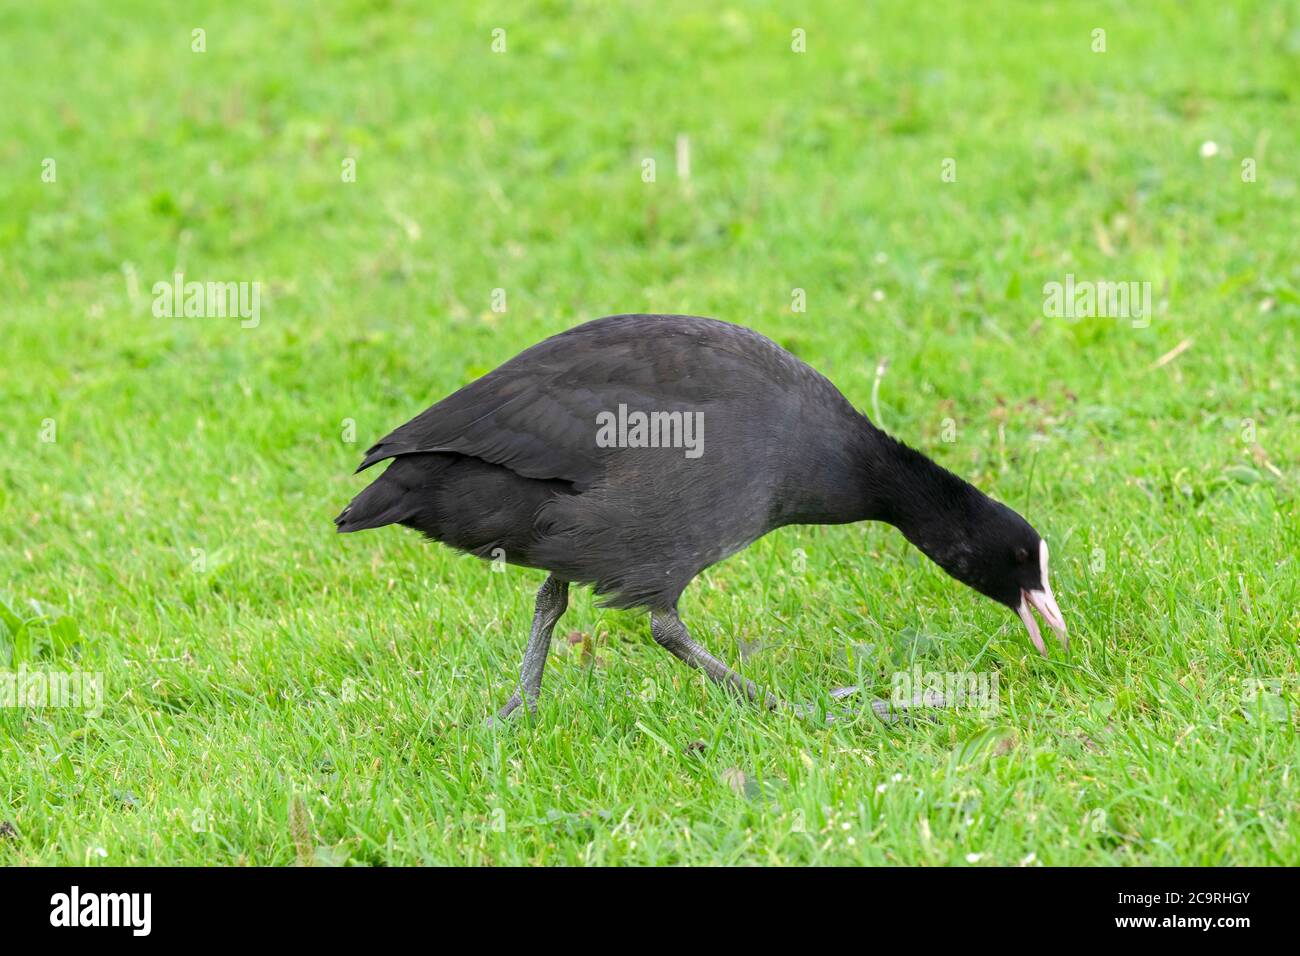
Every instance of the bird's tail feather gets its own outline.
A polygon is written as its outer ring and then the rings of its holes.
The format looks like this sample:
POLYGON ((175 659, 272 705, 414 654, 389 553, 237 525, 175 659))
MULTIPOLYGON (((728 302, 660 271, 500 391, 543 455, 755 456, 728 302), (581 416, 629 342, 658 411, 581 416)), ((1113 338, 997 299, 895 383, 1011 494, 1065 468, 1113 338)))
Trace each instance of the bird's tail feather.
POLYGON ((345 533, 381 527, 410 518, 415 512, 417 505, 409 487, 391 477, 391 469, 368 486, 334 519, 338 532, 345 533))

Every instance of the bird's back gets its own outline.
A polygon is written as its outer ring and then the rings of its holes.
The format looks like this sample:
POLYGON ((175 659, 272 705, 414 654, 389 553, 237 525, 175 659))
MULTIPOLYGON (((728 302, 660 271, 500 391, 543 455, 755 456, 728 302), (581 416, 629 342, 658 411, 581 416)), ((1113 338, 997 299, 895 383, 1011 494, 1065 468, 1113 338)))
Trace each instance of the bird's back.
POLYGON ((838 397, 834 387, 811 368, 757 332, 733 324, 696 316, 627 314, 593 320, 538 343, 434 405, 371 446, 358 471, 384 459, 422 451, 455 451, 506 466, 528 477, 565 479, 584 486, 597 477, 610 451, 597 445, 596 417, 621 405, 638 409, 701 408, 727 401, 760 401, 768 395, 788 396, 821 385, 838 397))
MULTIPOLYGON (((387 458, 417 456, 432 469, 460 455, 505 470, 519 485, 520 513, 512 519, 526 535, 514 534, 515 553, 504 557, 596 586, 615 606, 669 606, 698 572, 778 526, 798 520, 835 520, 837 471, 849 464, 840 446, 862 418, 824 377, 765 337, 741 326, 693 316, 618 315, 592 321, 539 343, 402 425, 368 450, 362 469, 387 458), (654 421, 649 434, 636 432, 637 421, 654 421), (690 446, 657 441, 660 437, 692 440, 690 446), (547 484, 538 504, 536 482, 547 484)), ((408 473, 402 483, 439 502, 442 515, 482 506, 469 480, 440 493, 440 482, 413 482, 408 473)))

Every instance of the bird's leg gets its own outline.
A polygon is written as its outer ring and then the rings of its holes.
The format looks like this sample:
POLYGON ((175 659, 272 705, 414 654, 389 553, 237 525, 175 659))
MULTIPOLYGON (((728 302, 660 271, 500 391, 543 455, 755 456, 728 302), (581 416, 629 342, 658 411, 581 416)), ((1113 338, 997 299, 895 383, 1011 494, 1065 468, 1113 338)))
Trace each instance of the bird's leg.
MULTIPOLYGON (((943 695, 929 692, 916 695, 909 700, 903 701, 891 699, 871 698, 867 703, 875 716, 884 723, 891 724, 903 721, 910 721, 924 715, 933 716, 935 710, 949 706, 943 695)), ((860 689, 855 686, 835 688, 827 695, 833 700, 840 700, 856 695, 860 689)), ((817 712, 816 705, 809 703, 790 705, 796 715, 804 718, 812 716, 817 712)), ((838 716, 850 717, 861 711, 857 708, 845 707, 838 715, 827 711, 826 719, 833 722, 838 716)))
POLYGON ((708 677, 727 688, 742 694, 752 702, 759 703, 769 709, 774 709, 780 705, 777 698, 763 692, 752 682, 732 670, 693 640, 675 610, 653 612, 651 618, 651 632, 655 641, 689 666, 704 670, 708 677))
POLYGON ((495 716, 498 721, 509 717, 522 703, 526 703, 530 711, 535 710, 554 627, 567 608, 568 582, 549 576, 537 592, 535 612, 516 690, 508 702, 495 716))
MULTIPOLYGON (((651 619, 651 630, 655 641, 691 667, 702 669, 714 681, 771 710, 789 707, 798 717, 807 717, 816 712, 812 704, 790 704, 762 691, 752 682, 729 668, 692 639, 688 631, 675 611, 653 612, 651 619)), ((886 723, 893 723, 913 715, 909 712, 920 709, 945 707, 942 696, 929 695, 902 702, 873 699, 868 703, 876 717, 886 723)), ((839 700, 857 693, 858 687, 842 687, 829 692, 832 699, 839 700)), ((854 711, 848 710, 845 715, 851 715, 854 711)), ((834 719, 834 715, 828 715, 828 719, 834 719)))

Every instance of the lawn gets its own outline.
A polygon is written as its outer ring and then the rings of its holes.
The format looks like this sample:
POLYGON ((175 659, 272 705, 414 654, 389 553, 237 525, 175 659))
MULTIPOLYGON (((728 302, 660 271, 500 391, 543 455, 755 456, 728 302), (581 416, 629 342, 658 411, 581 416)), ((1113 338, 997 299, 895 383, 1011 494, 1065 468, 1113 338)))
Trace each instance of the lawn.
POLYGON ((178 5, 127 1, 8 4, 0 13, 0 343, 0 669, 102 675, 103 707, 0 707, 0 862, 11 864, 1278 864, 1300 862, 1300 346, 1300 11, 1295 3, 983 4, 854 3, 694 4, 348 2, 178 5), (1039 658, 1016 617, 949 579, 885 524, 783 529, 707 572, 686 592, 681 615, 714 652, 789 699, 819 703, 812 717, 748 709, 652 644, 645 615, 601 609, 580 589, 559 627, 536 720, 484 727, 512 690, 541 573, 464 558, 399 527, 338 537, 330 520, 375 473, 351 475, 367 446, 409 417, 543 337, 603 314, 635 311, 706 314, 757 328, 831 377, 877 423, 1023 513, 1046 537, 1073 647, 1039 658), (935 709, 916 721, 824 720, 825 689, 857 682, 880 697, 910 668, 997 676, 997 709, 935 709), (1065 318, 1045 306, 1045 284, 1067 280, 1151 283, 1148 316, 1065 318), (188 280, 261 284, 257 318, 160 316, 154 283, 188 280))

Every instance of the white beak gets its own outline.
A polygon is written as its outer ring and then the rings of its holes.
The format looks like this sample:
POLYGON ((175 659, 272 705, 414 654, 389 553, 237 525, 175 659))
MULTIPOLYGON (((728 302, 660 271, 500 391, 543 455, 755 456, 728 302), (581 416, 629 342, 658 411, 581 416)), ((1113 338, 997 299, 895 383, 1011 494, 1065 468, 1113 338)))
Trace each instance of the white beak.
POLYGON ((1041 655, 1047 656, 1047 652, 1036 621, 1030 611, 1031 606, 1038 611, 1045 621, 1057 634, 1064 648, 1068 651, 1069 645, 1067 627, 1050 589, 1021 591, 1021 601, 1017 609, 1018 614, 1029 632, 1030 638, 1041 655))
POLYGON ((1048 581, 1048 555, 1046 543, 1042 541, 1040 552, 1040 568, 1042 589, 1028 590, 1021 589, 1021 600, 1017 608, 1017 612, 1028 631, 1032 642, 1042 656, 1047 657, 1047 651, 1037 624, 1030 610, 1031 607, 1039 613, 1047 624, 1055 631, 1064 648, 1068 651, 1069 645, 1067 628, 1048 581))

